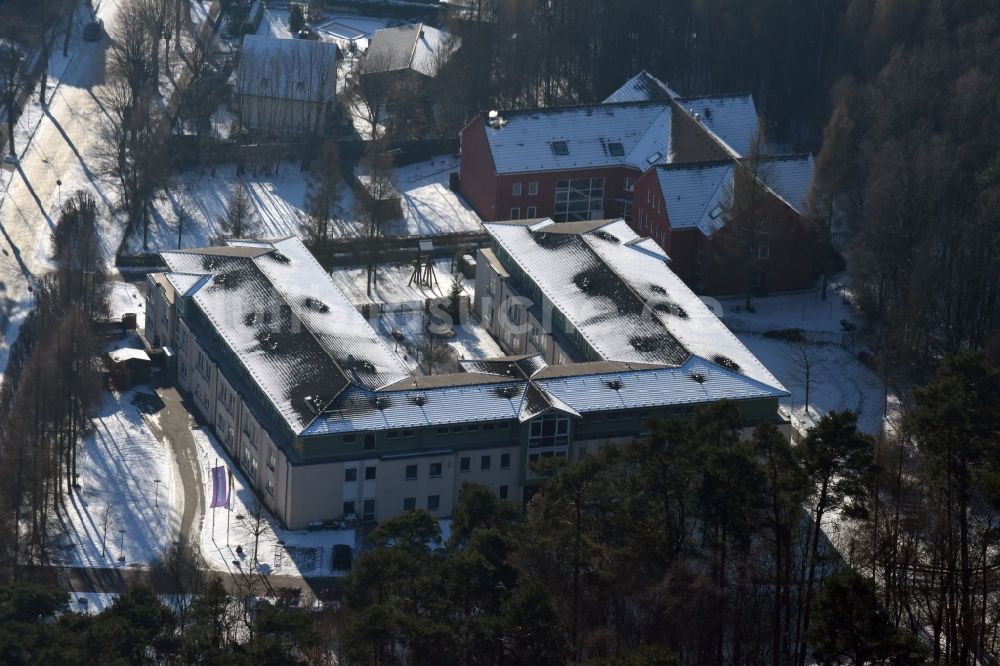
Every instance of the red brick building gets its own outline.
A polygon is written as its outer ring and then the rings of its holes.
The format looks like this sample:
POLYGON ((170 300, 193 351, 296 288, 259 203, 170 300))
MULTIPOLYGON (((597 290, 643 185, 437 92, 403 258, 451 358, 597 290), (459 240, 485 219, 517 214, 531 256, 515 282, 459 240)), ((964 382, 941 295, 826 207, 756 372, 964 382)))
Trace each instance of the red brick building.
POLYGON ((811 157, 769 159, 776 174, 754 208, 756 218, 769 229, 767 237, 752 243, 726 224, 733 191, 742 156, 753 152, 759 121, 750 95, 682 98, 661 81, 642 71, 602 104, 480 114, 462 130, 460 192, 485 221, 552 217, 557 223, 623 217, 638 232, 654 238, 671 256, 673 269, 694 288, 710 294, 742 293, 749 279, 760 292, 807 288, 813 281, 811 241, 801 214, 812 175, 811 157), (757 255, 747 260, 750 244, 757 255))

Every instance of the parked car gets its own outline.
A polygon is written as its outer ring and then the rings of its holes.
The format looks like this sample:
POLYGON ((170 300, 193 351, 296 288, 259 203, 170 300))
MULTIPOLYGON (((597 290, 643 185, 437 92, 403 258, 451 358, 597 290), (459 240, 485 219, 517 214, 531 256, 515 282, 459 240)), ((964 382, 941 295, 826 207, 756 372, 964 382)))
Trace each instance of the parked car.
POLYGON ((353 550, 351 546, 342 544, 333 546, 332 565, 332 569, 337 570, 351 570, 353 561, 353 550))
POLYGON ((90 21, 86 24, 83 30, 82 36, 85 41, 93 42, 100 41, 103 35, 104 29, 103 20, 99 19, 90 21))

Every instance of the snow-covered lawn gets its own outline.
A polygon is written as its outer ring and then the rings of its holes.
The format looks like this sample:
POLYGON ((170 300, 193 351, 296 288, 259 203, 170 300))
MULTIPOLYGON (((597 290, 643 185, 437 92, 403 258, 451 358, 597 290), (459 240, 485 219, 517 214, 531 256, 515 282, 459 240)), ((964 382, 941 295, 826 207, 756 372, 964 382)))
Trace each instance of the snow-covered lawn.
MULTIPOLYGON (((150 221, 148 252, 177 249, 180 235, 180 246, 186 248, 210 245, 210 237, 221 234, 219 220, 225 213, 233 187, 237 183, 243 184, 253 203, 261 237, 285 237, 299 234, 305 199, 307 177, 296 164, 279 163, 270 171, 270 175, 251 175, 237 176, 235 165, 206 166, 184 171, 176 177, 173 186, 157 193, 150 221), (183 223, 178 229, 179 218, 183 223)), ((128 251, 138 253, 142 252, 142 229, 129 238, 128 251)))
MULTIPOLYGON (((386 234, 394 236, 429 236, 454 233, 482 231, 482 223, 475 211, 456 193, 449 190, 449 174, 459 170, 460 162, 458 156, 441 156, 432 159, 396 169, 393 181, 402 198, 402 219, 389 227, 386 234)), ((352 193, 347 191, 341 206, 345 218, 350 219, 353 203, 352 193)))
POLYGON ((377 281, 373 287, 371 298, 367 293, 367 269, 363 266, 338 267, 331 272, 332 280, 353 305, 369 303, 396 304, 424 301, 429 298, 443 298, 448 296, 453 280, 458 280, 471 300, 474 290, 474 281, 461 275, 451 273, 452 259, 439 259, 434 261, 434 270, 437 280, 436 284, 428 286, 409 284, 414 266, 410 263, 381 264, 377 271, 377 281))
MULTIPOLYGON (((253 570, 256 495, 247 482, 242 472, 228 457, 220 443, 205 429, 199 428, 192 431, 199 452, 198 462, 200 466, 207 506, 211 497, 211 469, 220 464, 232 470, 234 485, 234 504, 231 512, 223 508, 207 509, 201 526, 200 541, 201 553, 213 569, 232 572, 253 570), (242 555, 236 552, 237 545, 242 546, 242 555)), ((313 532, 284 530, 266 509, 262 509, 261 531, 257 548, 258 571, 263 574, 314 576, 341 575, 345 573, 331 569, 333 546, 341 544, 355 546, 355 529, 327 530, 313 532)))
POLYGON ((827 300, 822 300, 820 290, 753 299, 754 313, 743 311, 744 299, 740 297, 720 299, 721 313, 717 312, 743 343, 784 385, 792 395, 780 402, 789 410, 794 424, 804 430, 829 411, 850 409, 858 413, 860 428, 873 434, 893 424, 898 413, 898 400, 890 393, 888 402, 889 422, 884 422, 885 394, 879 378, 859 360, 858 353, 862 348, 854 343, 854 336, 842 328, 841 319, 860 326, 859 313, 842 297, 846 290, 842 283, 832 282, 828 289, 827 300), (807 341, 802 344, 763 336, 766 331, 801 329, 807 341), (810 364, 810 397, 808 414, 805 403, 805 384, 802 353, 810 364))
POLYGON ((155 437, 146 420, 158 417, 143 415, 132 401, 138 393, 154 394, 146 389, 134 389, 123 393, 106 393, 98 415, 93 420, 94 432, 83 439, 78 455, 79 489, 68 498, 68 528, 66 536, 70 546, 66 558, 68 565, 85 567, 148 566, 159 557, 176 537, 183 500, 174 464, 166 445, 155 437))
MULTIPOLYGON (((427 335, 426 327, 428 320, 427 315, 422 311, 386 312, 372 317, 369 322, 390 348, 394 350, 410 371, 416 374, 426 374, 426 368, 419 364, 419 350, 427 335), (393 333, 402 334, 402 339, 398 341, 393 333)), ((451 359, 434 367, 432 371, 436 374, 461 371, 457 360, 494 358, 505 354, 498 344, 481 325, 474 315, 469 314, 465 321, 453 325, 454 337, 441 339, 451 352, 451 359)))

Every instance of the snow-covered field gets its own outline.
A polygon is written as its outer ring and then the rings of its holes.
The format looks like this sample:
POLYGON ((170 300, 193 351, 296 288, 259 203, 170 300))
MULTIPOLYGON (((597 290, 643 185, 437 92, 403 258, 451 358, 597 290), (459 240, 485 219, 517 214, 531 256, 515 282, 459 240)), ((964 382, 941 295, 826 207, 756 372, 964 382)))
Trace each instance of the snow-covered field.
MULTIPOLYGON (((396 169, 393 181, 402 198, 402 220, 390 226, 386 233, 395 236, 429 236, 452 233, 481 231, 482 225, 481 220, 472 208, 456 193, 449 190, 449 174, 459 170, 460 164, 458 156, 443 156, 396 169)), ((345 216, 349 218, 354 199, 349 191, 340 204, 345 216)))
MULTIPOLYGON (((281 162, 260 175, 246 174, 238 178, 235 165, 206 166, 188 170, 178 175, 172 185, 155 195, 148 236, 148 252, 177 249, 180 237, 180 247, 198 247, 210 244, 210 239, 222 233, 218 220, 224 215, 234 184, 242 183, 250 197, 256 213, 260 237, 284 237, 300 234, 311 175, 302 171, 297 163, 281 162)), ((482 226, 478 216, 459 196, 448 188, 448 174, 458 169, 458 159, 452 156, 444 156, 398 169, 394 179, 402 198, 402 219, 390 224, 385 231, 388 236, 427 236, 480 230, 482 226)), ((335 234, 345 237, 361 234, 351 191, 345 185, 338 207, 338 216, 343 220, 335 225, 335 234)), ((129 238, 128 252, 143 253, 143 234, 140 230, 129 238)))
POLYGON ((893 394, 888 397, 889 422, 884 420, 886 398, 879 378, 858 359, 859 346, 853 344, 853 336, 843 330, 841 319, 859 325, 859 315, 842 296, 845 290, 842 284, 830 284, 826 301, 822 300, 819 289, 800 293, 753 299, 754 313, 743 311, 744 298, 720 299, 721 316, 747 348, 782 382, 792 395, 782 401, 798 427, 807 428, 828 411, 850 409, 859 414, 859 426, 865 431, 874 434, 895 422, 899 402, 893 394), (803 344, 765 337, 763 332, 794 328, 801 329, 808 341, 803 344), (802 353, 810 364, 810 396, 808 414, 805 403, 805 384, 802 353))
POLYGON ((136 314, 137 326, 140 330, 145 329, 145 298, 140 294, 136 285, 128 282, 112 282, 110 289, 109 297, 110 311, 110 318, 120 320, 123 315, 130 313, 136 314))
MULTIPOLYGON (((222 233, 218 221, 225 213, 233 187, 237 183, 243 184, 253 203, 261 237, 282 237, 298 235, 304 210, 307 177, 296 164, 279 163, 266 175, 237 177, 235 165, 223 165, 187 170, 177 176, 173 186, 156 194, 149 230, 149 252, 177 249, 180 237, 180 246, 185 248, 209 245, 211 237, 222 233)), ((142 252, 142 230, 130 237, 128 247, 130 252, 142 252)))
POLYGON ((474 289, 474 281, 459 274, 451 274, 452 259, 439 259, 434 261, 434 270, 437 280, 436 284, 428 286, 409 284, 414 266, 410 263, 381 264, 377 271, 377 282, 373 285, 371 298, 367 293, 367 272, 365 266, 338 267, 331 272, 332 280, 353 305, 369 303, 394 304, 419 302, 429 298, 443 298, 448 296, 453 280, 458 280, 471 299, 474 289))
MULTIPOLYGON (((232 512, 223 508, 207 509, 201 526, 200 541, 201 553, 213 569, 232 572, 253 570, 255 510, 256 495, 249 486, 242 471, 230 461, 222 446, 207 430, 199 428, 192 431, 197 447, 206 500, 211 498, 211 468, 221 464, 232 470, 234 485, 234 500, 232 512), (235 552, 238 545, 244 550, 242 554, 235 552)), ((257 548, 258 571, 263 574, 314 576, 343 575, 331 568, 333 546, 341 544, 355 546, 355 529, 312 531, 285 531, 266 509, 262 509, 261 531, 257 548)))
POLYGON ((99 413, 93 420, 94 432, 83 439, 78 456, 79 489, 68 498, 69 523, 66 537, 71 546, 65 560, 69 565, 85 567, 148 566, 159 557, 176 537, 183 500, 174 464, 166 445, 155 437, 146 420, 157 418, 143 414, 131 401, 143 390, 135 389, 122 393, 105 393, 99 413))

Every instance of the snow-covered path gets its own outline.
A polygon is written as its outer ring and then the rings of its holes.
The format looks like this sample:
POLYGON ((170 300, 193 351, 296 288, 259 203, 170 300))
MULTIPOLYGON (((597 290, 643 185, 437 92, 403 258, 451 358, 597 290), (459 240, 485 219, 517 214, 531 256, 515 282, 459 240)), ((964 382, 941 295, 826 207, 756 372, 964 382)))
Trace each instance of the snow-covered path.
MULTIPOLYGON (((87 15, 87 9, 81 6, 68 57, 62 58, 61 43, 57 44, 50 62, 47 92, 48 108, 40 107, 36 90, 18 123, 15 135, 15 149, 20 162, 17 171, 0 173, 0 337, 0 371, 6 368, 7 352, 30 303, 27 289, 31 280, 45 271, 48 266, 50 234, 56 219, 61 197, 69 197, 78 187, 94 191, 99 203, 105 206, 111 203, 99 195, 94 156, 98 140, 97 125, 101 111, 94 93, 105 82, 105 60, 109 39, 91 43, 80 40, 80 28, 87 15)), ((117 0, 102 0, 96 12, 108 27, 114 25, 119 6, 117 0)), ((116 248, 118 238, 104 237, 106 248, 116 248)))

